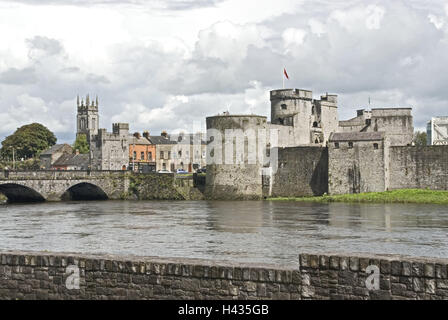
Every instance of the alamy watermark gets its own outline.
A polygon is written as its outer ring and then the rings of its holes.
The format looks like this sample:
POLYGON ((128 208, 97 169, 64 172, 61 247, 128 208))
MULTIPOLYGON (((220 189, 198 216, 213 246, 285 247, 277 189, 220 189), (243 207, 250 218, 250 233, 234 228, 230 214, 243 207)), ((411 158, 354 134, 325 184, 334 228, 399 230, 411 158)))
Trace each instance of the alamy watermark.
MULTIPOLYGON (((182 159, 184 165, 204 160, 207 165, 236 165, 240 166, 251 165, 258 165, 266 170, 259 171, 262 175, 270 168, 268 172, 275 173, 278 167, 278 156, 279 134, 277 129, 262 128, 256 129, 229 129, 221 130, 210 128, 205 133, 185 134, 181 133, 177 134, 170 134, 169 139, 175 143, 172 148, 171 155, 173 159, 182 159)), ((193 130, 198 128, 198 126, 194 126, 193 130)))
POLYGON ((366 288, 370 291, 375 290, 379 290, 380 288, 380 270, 378 266, 374 265, 370 265, 366 268, 366 272, 368 275, 367 279, 365 281, 366 288))
POLYGON ((78 266, 76 265, 71 265, 67 266, 66 271, 65 273, 69 275, 66 279, 65 283, 66 287, 68 290, 72 290, 76 289, 76 290, 80 289, 80 270, 78 266))

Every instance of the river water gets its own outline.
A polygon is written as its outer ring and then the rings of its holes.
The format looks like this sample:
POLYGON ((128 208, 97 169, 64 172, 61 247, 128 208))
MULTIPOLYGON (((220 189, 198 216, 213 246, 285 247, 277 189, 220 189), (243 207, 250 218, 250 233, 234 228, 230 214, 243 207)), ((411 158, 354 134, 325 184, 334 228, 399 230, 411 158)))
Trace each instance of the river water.
POLYGON ((0 250, 16 250, 124 254, 147 256, 197 258, 212 260, 227 260, 237 262, 283 264, 298 263, 298 253, 329 253, 333 252, 395 254, 448 258, 448 207, 435 205, 385 204, 344 204, 340 203, 322 204, 296 202, 244 201, 231 202, 209 201, 100 201, 96 202, 69 202, 26 204, 0 204, 0 250))

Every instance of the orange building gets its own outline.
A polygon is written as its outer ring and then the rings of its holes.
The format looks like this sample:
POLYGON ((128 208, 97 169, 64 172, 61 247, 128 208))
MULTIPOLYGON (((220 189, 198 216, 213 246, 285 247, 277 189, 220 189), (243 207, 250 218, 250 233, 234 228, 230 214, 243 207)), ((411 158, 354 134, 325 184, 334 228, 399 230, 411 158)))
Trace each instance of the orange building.
POLYGON ((145 131, 142 136, 138 133, 134 133, 134 135, 130 136, 129 143, 129 165, 131 170, 143 172, 150 172, 156 170, 156 164, 155 160, 156 154, 156 146, 149 141, 149 132, 145 131))

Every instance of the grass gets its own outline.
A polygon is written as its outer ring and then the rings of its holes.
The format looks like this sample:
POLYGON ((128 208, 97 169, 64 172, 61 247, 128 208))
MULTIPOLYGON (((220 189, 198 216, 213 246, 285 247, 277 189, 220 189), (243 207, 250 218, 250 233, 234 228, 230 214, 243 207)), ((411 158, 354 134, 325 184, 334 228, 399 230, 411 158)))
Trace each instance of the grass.
POLYGON ((274 198, 269 198, 266 200, 279 201, 290 201, 313 202, 324 203, 335 202, 358 203, 407 203, 430 204, 448 204, 448 191, 441 191, 422 189, 402 189, 391 191, 354 194, 338 195, 327 195, 312 197, 304 197, 288 198, 284 197, 274 198))

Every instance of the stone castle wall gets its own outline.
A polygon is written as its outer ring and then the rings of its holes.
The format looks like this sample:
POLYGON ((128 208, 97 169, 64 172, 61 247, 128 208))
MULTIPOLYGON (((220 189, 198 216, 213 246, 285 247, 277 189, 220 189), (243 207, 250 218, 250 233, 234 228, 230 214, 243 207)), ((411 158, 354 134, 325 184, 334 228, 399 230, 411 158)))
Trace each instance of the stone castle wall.
POLYGON ((429 146, 425 147, 390 147, 390 184, 389 189, 416 188, 422 189, 427 188, 437 190, 448 190, 448 146, 429 146))
POLYGON ((292 148, 278 148, 278 170, 273 174, 272 181, 272 193, 268 196, 277 197, 289 197, 306 196, 321 195, 328 192, 328 148, 320 147, 296 147, 292 148))
POLYGON ((353 147, 349 148, 349 141, 339 142, 337 149, 334 143, 329 144, 328 189, 330 194, 342 194, 385 191, 386 187, 386 176, 385 171, 386 165, 385 158, 387 154, 387 147, 382 140, 376 141, 353 141, 353 147), (374 144, 378 144, 378 149, 374 149, 374 144))
POLYGON ((448 282, 447 275, 448 259, 412 258, 397 256, 385 256, 341 255, 337 254, 323 255, 300 254, 296 264, 285 267, 270 265, 237 264, 226 262, 215 262, 191 259, 172 259, 52 253, 2 252, 0 256, 0 299, 20 300, 25 299, 286 299, 358 299, 362 300, 379 299, 448 299, 448 282))

